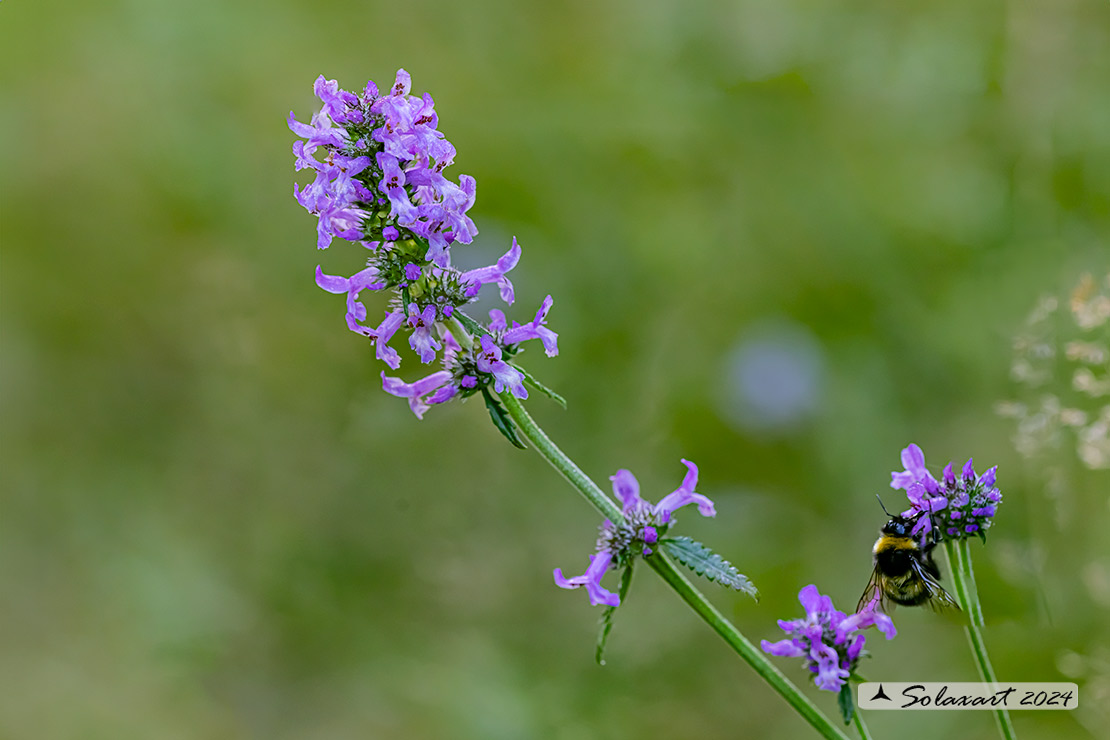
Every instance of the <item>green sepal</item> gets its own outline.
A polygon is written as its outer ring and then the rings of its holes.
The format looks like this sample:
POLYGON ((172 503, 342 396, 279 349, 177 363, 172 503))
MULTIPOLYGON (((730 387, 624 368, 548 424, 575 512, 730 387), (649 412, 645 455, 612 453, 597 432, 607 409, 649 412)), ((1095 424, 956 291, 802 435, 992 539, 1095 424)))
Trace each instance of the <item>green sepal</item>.
POLYGON ((524 368, 514 364, 510 363, 512 367, 522 373, 524 377, 524 383, 552 399, 565 410, 567 407, 567 401, 559 394, 546 386, 537 380, 524 368))
POLYGON ((976 532, 984 544, 986 544, 986 532, 982 527, 976 532))
POLYGON ((849 681, 856 683, 865 683, 869 680, 855 672, 854 672, 849 675, 849 681))
POLYGON ((845 682, 839 691, 837 703, 842 717, 846 725, 851 723, 855 709, 852 689, 850 682, 845 682))
MULTIPOLYGON (((618 607, 606 606, 600 619, 600 626, 595 653, 595 661, 601 666, 605 665, 604 652, 609 635, 612 629, 612 615, 618 607)), ((625 600, 631 581, 633 568, 631 563, 622 571, 619 593, 621 604, 625 600)))
POLYGON ((498 400, 492 397, 487 388, 483 386, 482 394, 494 425, 513 445, 521 449, 526 449, 525 445, 518 436, 512 419, 498 400))
POLYGON ((711 581, 747 594, 758 602, 759 592, 749 579, 738 571, 731 563, 702 544, 688 537, 666 537, 659 542, 667 553, 699 575, 711 581))

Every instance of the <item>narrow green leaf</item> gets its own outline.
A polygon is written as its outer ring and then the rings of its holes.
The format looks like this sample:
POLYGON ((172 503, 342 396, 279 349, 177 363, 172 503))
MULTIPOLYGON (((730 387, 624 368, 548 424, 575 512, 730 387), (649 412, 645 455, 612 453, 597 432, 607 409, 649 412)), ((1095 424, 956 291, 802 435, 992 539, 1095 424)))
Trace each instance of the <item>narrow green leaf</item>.
POLYGON ((451 317, 456 319, 463 325, 466 330, 476 338, 480 338, 481 336, 489 333, 481 324, 461 311, 456 310, 451 317))
POLYGON ((526 447, 517 434, 516 430, 511 418, 497 399, 493 398, 487 388, 483 387, 482 392, 487 409, 496 428, 515 446, 524 450, 526 447))
POLYGON ((567 407, 567 402, 561 395, 541 383, 524 368, 512 363, 508 363, 523 374, 525 383, 552 399, 565 410, 567 407))
POLYGON ((746 593, 758 602, 760 594, 751 581, 726 560, 702 544, 688 537, 676 537, 661 539, 661 544, 666 552, 700 576, 724 586, 746 593))
POLYGON ((846 725, 851 723, 855 709, 852 689, 850 682, 845 682, 842 686, 838 695, 838 707, 846 725))
MULTIPOLYGON (((612 629, 612 617, 617 607, 606 606, 600 620, 600 628, 595 653, 595 660, 600 665, 605 665, 604 652, 609 635, 612 629)), ((625 599, 631 582, 632 574, 632 565, 630 564, 622 573, 619 594, 622 604, 625 599)))

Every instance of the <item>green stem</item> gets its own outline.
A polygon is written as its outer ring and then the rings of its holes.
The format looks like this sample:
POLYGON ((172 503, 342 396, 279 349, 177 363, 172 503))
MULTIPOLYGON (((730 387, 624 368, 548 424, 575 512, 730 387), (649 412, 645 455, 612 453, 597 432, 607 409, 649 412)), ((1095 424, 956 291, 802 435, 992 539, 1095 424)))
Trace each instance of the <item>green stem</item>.
MULTIPOLYGON (((846 735, 838 728, 732 624, 707 599, 686 577, 665 554, 658 552, 644 559, 714 631, 825 738, 840 740, 848 740, 846 735)), ((554 444, 523 407, 519 400, 507 390, 499 395, 503 404, 523 435, 541 455, 604 516, 614 523, 624 521, 621 511, 581 469, 554 444)))
MULTIPOLYGON (((944 544, 947 553, 958 598, 968 617, 968 623, 965 628, 980 677, 984 682, 997 683, 997 678, 987 652, 980 628, 983 624, 983 616, 981 604, 978 598, 967 540, 962 538, 956 541, 946 540, 944 544)), ((1001 736, 1007 740, 1016 740, 1016 735, 1008 711, 1004 708, 994 710, 995 717, 1001 736)))
POLYGON ((956 544, 955 548, 960 559, 961 572, 965 580, 965 587, 970 597, 971 623, 980 628, 985 626, 981 604, 977 595, 977 591, 968 539, 962 538, 956 544))
POLYGON ((860 735, 861 740, 873 740, 868 728, 862 716, 860 709, 856 706, 853 716, 854 723, 860 735))

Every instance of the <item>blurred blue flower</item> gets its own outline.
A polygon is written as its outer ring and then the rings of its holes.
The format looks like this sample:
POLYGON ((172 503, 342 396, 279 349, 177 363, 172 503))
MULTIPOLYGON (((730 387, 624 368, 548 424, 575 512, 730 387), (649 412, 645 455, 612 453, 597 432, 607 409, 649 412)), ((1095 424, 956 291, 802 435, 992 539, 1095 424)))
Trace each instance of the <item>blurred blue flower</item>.
POLYGON ((797 323, 778 320, 758 327, 735 345, 728 356, 724 381, 724 413, 736 426, 749 432, 768 433, 786 433, 796 428, 815 412, 820 401, 824 371, 823 353, 817 340, 807 328, 797 323))

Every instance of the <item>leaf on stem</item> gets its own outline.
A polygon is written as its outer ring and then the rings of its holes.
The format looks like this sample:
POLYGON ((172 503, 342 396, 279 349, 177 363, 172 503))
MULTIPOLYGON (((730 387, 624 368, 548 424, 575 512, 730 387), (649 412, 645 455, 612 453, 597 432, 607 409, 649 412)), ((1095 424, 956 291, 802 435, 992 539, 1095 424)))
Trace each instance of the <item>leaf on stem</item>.
POLYGON ((491 395, 485 387, 482 387, 482 394, 494 425, 513 445, 521 449, 527 449, 517 433, 513 421, 500 402, 491 395))
POLYGON ((457 319, 469 333, 475 337, 479 337, 489 333, 482 325, 472 318, 461 311, 455 311, 452 318, 457 319))
MULTIPOLYGON (((595 654, 595 659, 598 665, 605 665, 604 652, 609 635, 612 629, 612 617, 614 612, 618 607, 606 606, 600 619, 600 627, 595 654)), ((619 591, 621 603, 625 600, 631 581, 633 569, 631 563, 622 573, 619 591)))
POLYGON ((524 378, 524 383, 552 399, 565 410, 567 407, 567 401, 559 394, 546 386, 537 380, 524 368, 513 363, 508 363, 523 374, 524 378))
POLYGON ((841 687, 838 696, 838 707, 845 724, 850 724, 855 710, 852 690, 850 682, 845 682, 841 687))
POLYGON ((759 592, 749 579, 738 571, 732 564, 702 544, 688 537, 669 537, 661 540, 661 544, 666 552, 700 576, 724 586, 746 593, 758 602, 759 592))

